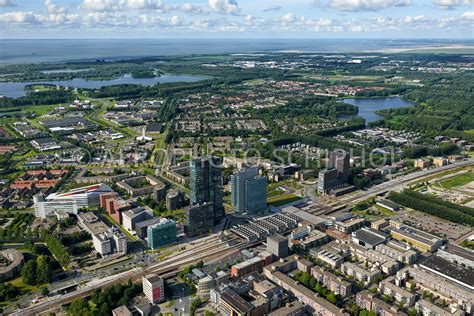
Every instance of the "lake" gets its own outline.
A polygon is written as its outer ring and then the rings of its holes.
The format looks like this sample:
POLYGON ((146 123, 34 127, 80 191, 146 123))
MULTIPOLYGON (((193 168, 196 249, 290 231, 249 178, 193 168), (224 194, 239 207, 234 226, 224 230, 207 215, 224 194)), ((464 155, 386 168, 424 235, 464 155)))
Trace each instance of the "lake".
POLYGON ((125 75, 119 78, 108 80, 88 80, 81 78, 75 78, 71 80, 55 81, 22 82, 4 82, 0 83, 0 95, 15 98, 27 95, 26 94, 25 87, 29 85, 42 84, 58 85, 73 88, 96 89, 106 86, 125 84, 135 84, 147 86, 151 86, 160 83, 191 82, 195 82, 211 78, 206 76, 190 75, 163 74, 159 77, 149 78, 134 78, 129 75, 125 75))
MULTIPOLYGON (((383 116, 376 114, 376 110, 377 111, 385 109, 394 108, 408 107, 414 105, 414 102, 406 101, 398 97, 388 97, 386 98, 348 98, 342 99, 338 102, 343 102, 349 104, 357 106, 359 110, 357 116, 364 118, 366 121, 366 123, 373 122, 383 118, 383 116)), ((343 120, 348 120, 355 117, 357 115, 341 115, 339 118, 343 120)))

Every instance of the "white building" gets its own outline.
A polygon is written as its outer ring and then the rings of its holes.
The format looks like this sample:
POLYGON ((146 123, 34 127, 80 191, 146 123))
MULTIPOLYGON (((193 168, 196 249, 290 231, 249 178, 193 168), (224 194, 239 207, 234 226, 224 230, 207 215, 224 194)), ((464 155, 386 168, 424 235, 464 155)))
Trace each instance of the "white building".
POLYGON ((163 279, 159 276, 155 274, 150 274, 142 277, 143 292, 150 302, 153 304, 160 302, 164 300, 164 283, 163 279))
POLYGON ((75 200, 78 208, 86 208, 100 205, 100 195, 114 191, 107 185, 102 183, 101 183, 88 186, 77 188, 65 193, 54 193, 49 195, 46 199, 46 201, 68 201, 75 200))
POLYGON ((92 234, 93 244, 95 249, 101 256, 105 256, 110 254, 114 252, 126 253, 128 249, 126 236, 119 230, 116 228, 111 228, 110 230, 96 234, 92 234))
POLYGON ((72 199, 67 199, 56 201, 45 201, 43 194, 38 194, 33 197, 35 212, 35 216, 41 218, 46 218, 53 215, 59 214, 63 212, 70 214, 78 214, 78 205, 76 201, 72 199))

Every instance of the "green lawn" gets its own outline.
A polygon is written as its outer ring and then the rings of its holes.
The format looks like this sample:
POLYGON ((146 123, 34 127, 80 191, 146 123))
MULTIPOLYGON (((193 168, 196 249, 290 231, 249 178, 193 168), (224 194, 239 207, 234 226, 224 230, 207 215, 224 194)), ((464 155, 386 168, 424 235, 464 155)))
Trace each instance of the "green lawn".
POLYGON ((474 171, 470 171, 465 173, 460 174, 448 179, 441 181, 440 184, 442 187, 450 189, 451 188, 462 186, 467 184, 474 180, 474 171))
POLYGON ((17 287, 22 291, 33 292, 39 290, 41 287, 41 285, 26 285, 23 281, 22 277, 21 276, 7 282, 5 282, 11 284, 17 287))
POLYGON ((268 204, 269 204, 272 206, 278 207, 287 204, 297 201, 301 199, 301 197, 294 195, 296 194, 291 193, 289 194, 283 195, 272 198, 268 200, 268 204))

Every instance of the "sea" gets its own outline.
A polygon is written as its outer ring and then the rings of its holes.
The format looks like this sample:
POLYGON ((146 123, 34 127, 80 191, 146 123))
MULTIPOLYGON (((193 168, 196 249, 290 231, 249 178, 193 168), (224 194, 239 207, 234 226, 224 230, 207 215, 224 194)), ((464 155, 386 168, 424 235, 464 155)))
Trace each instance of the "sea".
POLYGON ((199 54, 259 53, 282 52, 332 53, 361 52, 372 52, 405 48, 410 49, 425 47, 443 47, 449 45, 474 45, 474 41, 452 40, 412 40, 390 39, 105 39, 2 39, 0 43, 0 64, 50 63, 63 62, 75 62, 97 60, 113 60, 130 59, 140 57, 176 56, 199 54))

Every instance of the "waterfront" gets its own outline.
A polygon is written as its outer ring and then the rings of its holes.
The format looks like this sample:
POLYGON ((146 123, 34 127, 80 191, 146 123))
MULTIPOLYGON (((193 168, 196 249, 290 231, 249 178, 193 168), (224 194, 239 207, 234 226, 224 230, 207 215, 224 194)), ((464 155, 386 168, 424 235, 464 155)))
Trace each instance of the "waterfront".
POLYGON ((408 107, 414 105, 414 103, 409 101, 404 100, 399 97, 387 97, 385 98, 347 98, 339 100, 345 103, 357 106, 359 110, 357 115, 341 115, 339 118, 343 120, 351 119, 357 116, 361 117, 365 119, 367 123, 373 122, 383 118, 383 117, 375 112, 385 109, 394 108, 408 107))

